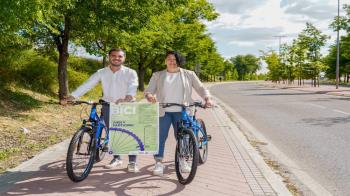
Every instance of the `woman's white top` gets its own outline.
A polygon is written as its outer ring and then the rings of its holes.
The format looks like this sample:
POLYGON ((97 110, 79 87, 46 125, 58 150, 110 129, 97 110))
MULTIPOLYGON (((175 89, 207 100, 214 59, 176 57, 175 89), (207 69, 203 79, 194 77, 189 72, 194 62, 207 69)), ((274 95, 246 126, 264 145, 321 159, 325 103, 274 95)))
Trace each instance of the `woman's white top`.
MULTIPOLYGON (((177 103, 182 104, 183 102, 184 93, 183 84, 181 80, 180 72, 170 73, 171 72, 166 72, 166 76, 164 82, 164 95, 163 93, 165 100, 164 98, 164 103, 177 103)), ((173 107, 169 107, 165 108, 165 112, 181 112, 181 107, 175 106, 171 106, 173 107)))

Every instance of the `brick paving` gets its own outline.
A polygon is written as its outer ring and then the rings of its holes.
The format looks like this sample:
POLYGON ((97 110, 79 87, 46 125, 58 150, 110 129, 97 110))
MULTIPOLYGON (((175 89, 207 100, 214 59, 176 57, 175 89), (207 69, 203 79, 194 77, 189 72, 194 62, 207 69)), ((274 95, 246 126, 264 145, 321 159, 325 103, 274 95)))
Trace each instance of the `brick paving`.
MULTIPOLYGON (((164 162, 166 166, 165 174, 161 177, 152 175, 152 170, 154 163, 153 157, 144 155, 138 157, 140 172, 133 174, 127 173, 126 169, 127 161, 125 156, 123 166, 119 168, 109 170, 103 168, 103 165, 108 163, 111 157, 106 157, 105 160, 95 165, 88 178, 82 182, 78 183, 74 183, 69 180, 66 174, 65 168, 65 158, 68 141, 64 142, 49 149, 45 153, 41 154, 17 167, 0 176, 0 195, 117 195, 208 195, 212 196, 217 195, 278 195, 272 187, 270 183, 259 169, 260 167, 253 160, 251 156, 241 144, 241 139, 237 138, 233 130, 238 128, 232 126, 232 123, 221 108, 213 108, 215 109, 199 110, 198 117, 203 118, 207 126, 208 133, 212 135, 212 140, 209 144, 209 152, 208 161, 203 165, 199 166, 196 176, 192 183, 185 186, 178 183, 175 172, 174 159, 175 140, 170 132, 166 146, 164 162)), ((342 87, 336 90, 334 86, 307 87, 289 86, 278 85, 270 83, 264 83, 270 87, 287 88, 311 92, 345 96, 350 96, 350 88, 342 87)))
POLYGON ((124 157, 124 162, 122 167, 109 170, 103 168, 103 165, 108 163, 111 157, 107 157, 101 162, 95 165, 88 178, 82 182, 78 183, 71 182, 68 178, 64 167, 67 146, 67 142, 61 144, 60 148, 63 149, 50 152, 52 158, 39 158, 21 169, 15 169, 0 177, 0 184, 3 183, 3 186, 0 185, 0 195, 114 195, 206 195, 234 195, 238 196, 251 195, 277 195, 269 183, 248 154, 239 143, 233 133, 231 128, 227 122, 228 118, 221 108, 199 110, 198 117, 203 118, 207 126, 208 133, 213 136, 209 144, 209 155, 206 163, 198 167, 197 173, 195 178, 190 184, 185 186, 178 183, 175 172, 174 159, 175 141, 171 130, 167 141, 164 160, 166 167, 165 174, 161 177, 152 175, 154 161, 152 156, 142 155, 138 157, 138 163, 140 168, 140 172, 134 174, 126 172, 127 157, 124 157))

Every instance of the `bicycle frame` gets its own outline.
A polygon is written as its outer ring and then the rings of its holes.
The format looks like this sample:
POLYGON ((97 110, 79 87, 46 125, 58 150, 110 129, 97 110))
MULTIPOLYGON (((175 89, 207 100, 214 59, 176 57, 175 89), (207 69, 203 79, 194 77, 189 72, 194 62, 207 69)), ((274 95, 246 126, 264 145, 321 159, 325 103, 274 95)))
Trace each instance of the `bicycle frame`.
MULTIPOLYGON (((194 114, 195 115, 191 116, 188 114, 186 109, 187 107, 182 106, 181 117, 182 115, 182 124, 179 124, 178 128, 179 127, 180 129, 182 125, 185 128, 191 128, 194 133, 195 136, 198 136, 198 131, 200 131, 205 138, 208 138, 203 129, 196 119, 196 112, 197 110, 195 106, 194 107, 194 114)), ((206 139, 202 141, 202 142, 204 145, 208 142, 207 139, 206 139)), ((200 141, 196 141, 197 147, 199 142, 200 141)))
POLYGON ((93 129, 93 130, 95 129, 96 146, 98 148, 96 149, 103 148, 101 147, 109 142, 109 136, 108 132, 107 127, 104 122, 103 118, 103 114, 102 114, 99 116, 97 112, 97 103, 93 103, 91 108, 89 117, 88 121, 84 120, 83 123, 83 125, 87 125, 86 122, 90 122, 91 123, 90 125, 93 129), (105 139, 103 144, 100 144, 100 137, 99 137, 102 132, 105 127, 106 135, 106 139, 105 139))
POLYGON ((87 178, 95 162, 101 161, 104 157, 106 151, 105 147, 109 140, 108 130, 103 119, 103 110, 100 116, 97 111, 97 105, 109 104, 101 100, 98 103, 94 102, 80 101, 76 101, 72 102, 73 105, 84 104, 91 105, 90 113, 88 118, 83 120, 82 126, 78 130, 73 136, 69 145, 67 154, 66 163, 66 168, 68 177, 74 182, 79 182, 87 178), (85 161, 81 167, 79 165, 83 162, 76 164, 74 163, 77 159, 79 163, 79 159, 87 159, 88 162, 85 161), (82 156, 75 160, 75 155, 82 156), (82 148, 83 152, 80 151, 82 143, 84 147, 82 148), (105 135, 102 137, 102 131, 105 131, 105 135), (89 141, 84 141, 83 142, 84 138, 89 139, 89 141), (88 137, 84 137, 85 134, 88 137), (83 170, 80 173, 79 170, 83 170), (84 146, 86 144, 88 146, 84 146), (78 172, 75 171, 78 170, 78 172))

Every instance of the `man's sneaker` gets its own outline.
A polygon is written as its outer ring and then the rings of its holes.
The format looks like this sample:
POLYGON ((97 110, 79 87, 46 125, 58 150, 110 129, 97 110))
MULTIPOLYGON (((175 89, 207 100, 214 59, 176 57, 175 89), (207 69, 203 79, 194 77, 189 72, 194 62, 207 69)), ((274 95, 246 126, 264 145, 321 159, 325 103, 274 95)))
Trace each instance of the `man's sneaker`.
POLYGON ((155 175, 162 176, 163 174, 164 169, 164 165, 160 162, 156 162, 156 163, 153 170, 153 175, 155 175))
POLYGON ((191 167, 187 161, 183 160, 181 160, 180 164, 180 168, 182 173, 190 173, 191 171, 191 167))
POLYGON ((121 166, 122 164, 122 160, 115 158, 113 158, 111 162, 107 165, 105 165, 105 168, 110 169, 114 168, 118 166, 121 166))
POLYGON ((139 172, 139 169, 136 163, 134 162, 130 162, 127 167, 128 171, 129 172, 134 173, 139 172))

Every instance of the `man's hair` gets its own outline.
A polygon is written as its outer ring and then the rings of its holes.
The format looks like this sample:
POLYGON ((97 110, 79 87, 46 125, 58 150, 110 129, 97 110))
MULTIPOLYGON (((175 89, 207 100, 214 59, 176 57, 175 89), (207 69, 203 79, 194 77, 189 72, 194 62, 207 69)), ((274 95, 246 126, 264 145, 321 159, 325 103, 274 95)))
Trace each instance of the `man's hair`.
POLYGON ((109 56, 112 52, 116 51, 117 52, 123 52, 125 57, 126 55, 126 53, 123 49, 119 48, 111 48, 108 53, 109 56))
POLYGON ((175 51, 167 51, 165 57, 166 58, 170 55, 174 55, 176 60, 176 64, 179 66, 185 65, 184 64, 186 59, 184 59, 186 58, 182 56, 179 52, 175 51))

